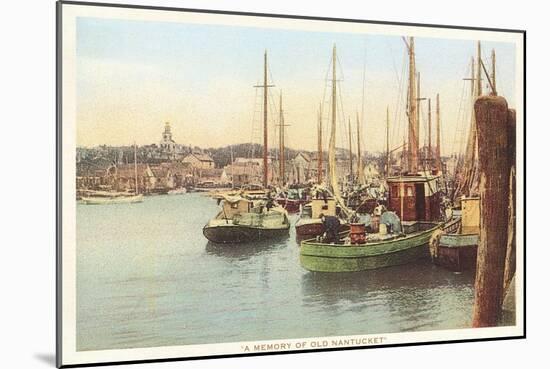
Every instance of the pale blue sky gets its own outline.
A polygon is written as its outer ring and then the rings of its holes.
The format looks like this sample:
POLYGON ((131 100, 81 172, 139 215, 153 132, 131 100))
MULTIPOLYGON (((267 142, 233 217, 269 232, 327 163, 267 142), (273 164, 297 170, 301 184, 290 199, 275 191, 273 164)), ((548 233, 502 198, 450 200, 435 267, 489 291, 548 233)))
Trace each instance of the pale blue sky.
MULTIPOLYGON (((271 91, 276 94, 282 89, 285 108, 285 119, 293 125, 287 129, 289 146, 313 149, 316 143, 315 130, 317 108, 323 96, 333 43, 337 45, 343 80, 340 84, 345 117, 361 110, 363 67, 366 63, 365 120, 363 136, 367 150, 382 150, 385 133, 385 109, 390 105, 392 125, 392 147, 402 141, 404 116, 402 101, 405 95, 399 95, 399 81, 404 70, 404 45, 402 37, 359 34, 312 32, 241 27, 85 18, 77 20, 78 144, 88 146, 99 144, 127 144, 137 140, 139 145, 159 141, 164 122, 171 121, 176 142, 206 147, 251 141, 253 124, 259 127, 259 103, 253 85, 262 79, 263 53, 267 48, 271 74, 276 88, 271 91)), ((462 80, 468 73, 468 63, 475 50, 475 40, 447 40, 432 38, 416 38, 417 69, 421 74, 423 95, 434 99, 437 92, 441 93, 444 153, 457 150, 460 133, 464 129, 464 103, 461 99, 468 84, 462 80)), ((514 44, 486 42, 482 41, 484 58, 488 61, 492 47, 497 51, 497 85, 499 92, 514 106, 514 44)))

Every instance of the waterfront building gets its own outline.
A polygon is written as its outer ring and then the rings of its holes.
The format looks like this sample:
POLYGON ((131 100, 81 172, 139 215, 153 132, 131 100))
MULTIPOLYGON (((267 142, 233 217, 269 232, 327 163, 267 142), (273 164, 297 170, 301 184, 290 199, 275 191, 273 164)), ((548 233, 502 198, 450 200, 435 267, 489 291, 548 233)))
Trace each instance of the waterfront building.
POLYGON ((189 154, 183 158, 182 163, 187 163, 194 168, 201 169, 213 169, 215 166, 214 160, 207 154, 200 153, 194 152, 189 154))

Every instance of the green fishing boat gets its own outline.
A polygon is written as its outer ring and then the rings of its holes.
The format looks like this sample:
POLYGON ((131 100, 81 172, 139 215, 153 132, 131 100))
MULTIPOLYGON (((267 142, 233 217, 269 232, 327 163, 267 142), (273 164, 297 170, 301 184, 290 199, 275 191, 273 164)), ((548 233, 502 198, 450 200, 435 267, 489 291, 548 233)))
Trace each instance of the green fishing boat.
POLYGON ((429 249, 428 244, 433 232, 442 227, 443 223, 423 221, 416 222, 403 222, 403 232, 396 234, 366 234, 365 242, 361 244, 353 244, 349 241, 350 232, 342 233, 339 241, 335 243, 325 243, 316 239, 302 241, 300 252, 300 262, 305 269, 318 272, 353 272, 405 264, 420 258, 429 256, 429 249))

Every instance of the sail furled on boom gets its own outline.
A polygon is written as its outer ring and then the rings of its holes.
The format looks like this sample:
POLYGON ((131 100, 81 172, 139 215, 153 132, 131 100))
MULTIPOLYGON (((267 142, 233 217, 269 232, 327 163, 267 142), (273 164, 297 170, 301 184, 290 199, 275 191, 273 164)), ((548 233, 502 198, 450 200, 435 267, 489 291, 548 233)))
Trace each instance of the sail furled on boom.
POLYGON ((479 41, 477 43, 477 61, 472 60, 471 67, 471 77, 466 80, 471 80, 472 86, 471 112, 470 125, 466 150, 457 174, 458 184, 452 197, 454 199, 464 196, 470 197, 479 195, 479 179, 478 151, 477 147, 478 145, 476 123, 474 105, 477 98, 483 94, 481 68, 482 70, 481 49, 481 45, 479 41))
POLYGON ((329 142, 329 148, 328 157, 329 161, 328 165, 329 173, 329 182, 331 191, 336 201, 346 216, 350 216, 352 212, 345 204, 342 198, 338 181, 336 163, 336 126, 337 114, 336 107, 337 91, 336 64, 337 62, 336 45, 333 46, 332 65, 332 95, 331 104, 332 102, 331 111, 331 126, 329 142))

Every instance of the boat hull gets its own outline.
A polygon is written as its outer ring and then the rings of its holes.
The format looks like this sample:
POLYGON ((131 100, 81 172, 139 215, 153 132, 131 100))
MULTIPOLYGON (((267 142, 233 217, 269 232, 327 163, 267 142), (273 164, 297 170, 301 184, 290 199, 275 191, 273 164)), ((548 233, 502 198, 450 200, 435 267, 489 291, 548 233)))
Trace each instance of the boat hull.
POLYGON ((300 258, 301 265, 307 270, 319 272, 353 272, 399 265, 408 263, 420 258, 429 257, 429 250, 428 243, 433 232, 441 226, 437 226, 405 236, 375 243, 370 243, 363 245, 332 245, 319 243, 314 240, 303 241, 301 245, 300 258))
MULTIPOLYGON (((296 231, 296 237, 299 239, 303 239, 312 238, 324 234, 325 228, 321 220, 315 220, 317 221, 303 222, 298 222, 295 227, 296 231)), ((349 230, 349 225, 341 223, 339 230, 341 232, 349 230)))
POLYGON ((211 242, 223 244, 230 244, 263 241, 261 240, 281 238, 289 235, 289 227, 281 228, 261 228, 229 224, 227 225, 208 226, 203 227, 203 235, 211 242))
POLYGON ((305 205, 309 201, 307 200, 301 200, 291 199, 279 198, 275 201, 288 212, 291 213, 296 213, 300 211, 301 206, 305 205))
POLYGON ((472 234, 443 234, 439 241, 439 246, 437 252, 437 256, 434 260, 435 264, 456 272, 475 269, 477 260, 477 247, 479 239, 478 235, 472 234))
POLYGON ((121 204, 125 204, 138 203, 143 202, 143 195, 137 195, 133 196, 123 196, 110 198, 104 197, 81 197, 81 203, 88 205, 102 205, 121 204))

